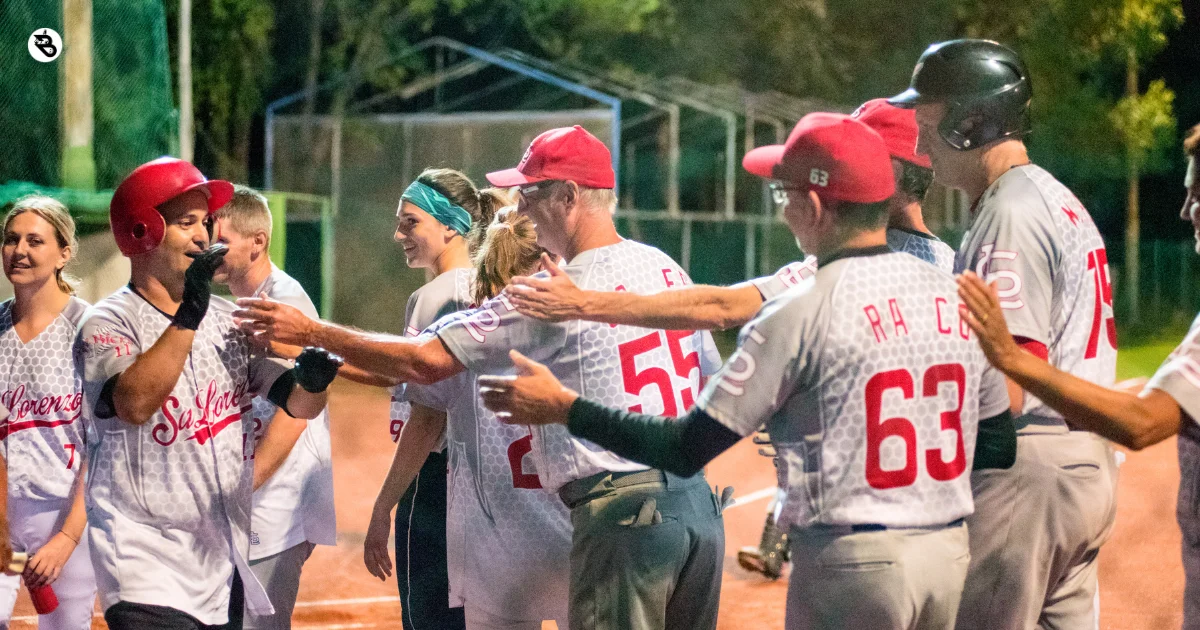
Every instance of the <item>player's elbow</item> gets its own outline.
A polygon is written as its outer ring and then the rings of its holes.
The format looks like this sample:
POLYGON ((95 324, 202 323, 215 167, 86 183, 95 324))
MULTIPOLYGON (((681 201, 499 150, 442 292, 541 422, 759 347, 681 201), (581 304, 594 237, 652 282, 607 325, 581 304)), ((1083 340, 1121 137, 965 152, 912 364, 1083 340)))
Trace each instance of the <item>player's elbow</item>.
POLYGON ((131 402, 127 404, 118 399, 114 401, 114 409, 118 418, 127 423, 138 426, 146 424, 155 413, 156 408, 144 403, 131 402))
POLYGON ((406 373, 401 375, 404 381, 421 385, 431 385, 456 374, 459 370, 457 360, 445 349, 440 340, 435 339, 418 347, 412 358, 408 363, 406 373))

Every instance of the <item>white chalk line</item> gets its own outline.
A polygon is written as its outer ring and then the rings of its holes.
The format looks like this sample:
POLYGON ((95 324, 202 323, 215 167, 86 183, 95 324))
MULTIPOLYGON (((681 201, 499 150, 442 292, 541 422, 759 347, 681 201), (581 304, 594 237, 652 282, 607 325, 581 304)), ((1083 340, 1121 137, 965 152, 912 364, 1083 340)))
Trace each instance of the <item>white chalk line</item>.
POLYGON ((774 487, 766 488, 737 497, 735 497, 733 501, 726 509, 730 509, 775 496, 778 490, 774 487))
MULTIPOLYGON (((295 604, 295 608, 305 608, 343 606, 364 605, 397 602, 398 596, 371 597, 304 601, 299 601, 295 604)), ((732 509, 775 496, 778 488, 770 487, 736 497, 726 509, 732 509)), ((297 625, 293 627, 309 630, 348 630, 379 627, 375 624, 352 624, 306 625, 297 625)), ((13 616, 10 621, 15 622, 35 623, 39 617, 35 615, 13 616)), ((103 618, 103 613, 95 613, 93 618, 103 618)))

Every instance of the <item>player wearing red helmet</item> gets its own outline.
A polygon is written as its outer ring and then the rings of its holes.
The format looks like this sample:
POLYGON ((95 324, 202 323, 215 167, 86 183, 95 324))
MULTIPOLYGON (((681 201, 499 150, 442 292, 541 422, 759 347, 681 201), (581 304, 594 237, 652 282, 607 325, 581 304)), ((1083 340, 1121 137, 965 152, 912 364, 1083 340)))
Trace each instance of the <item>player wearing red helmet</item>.
POLYGON ((90 469, 88 504, 89 541, 102 605, 110 629, 241 627, 243 588, 248 608, 270 612, 270 602, 246 565, 253 463, 244 449, 244 435, 252 429, 251 398, 260 393, 295 417, 314 418, 326 404, 325 389, 334 377, 341 360, 321 349, 306 348, 293 367, 257 354, 233 323, 231 303, 211 296, 211 280, 227 249, 222 245, 209 247, 213 213, 230 199, 233 187, 228 182, 207 180, 192 164, 173 158, 161 158, 136 168, 116 189, 109 209, 114 238, 131 263, 131 283, 86 311, 74 348, 83 379, 83 404, 90 469))

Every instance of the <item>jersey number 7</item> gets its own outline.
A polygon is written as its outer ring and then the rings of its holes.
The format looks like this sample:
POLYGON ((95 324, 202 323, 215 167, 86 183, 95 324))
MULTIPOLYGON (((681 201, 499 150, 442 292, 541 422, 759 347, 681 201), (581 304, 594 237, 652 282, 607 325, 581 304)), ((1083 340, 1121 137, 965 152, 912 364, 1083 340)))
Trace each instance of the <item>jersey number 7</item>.
MULTIPOLYGON (((913 399, 915 392, 915 386, 911 372, 905 368, 876 373, 868 382, 865 389, 866 423, 866 478, 869 485, 876 489, 889 489, 910 486, 916 481, 918 471, 916 427, 908 418, 898 417, 881 420, 883 395, 890 389, 899 389, 904 400, 913 399), (891 436, 901 439, 905 448, 904 468, 884 471, 881 456, 882 443, 891 436)), ((947 481, 957 478, 967 468, 961 421, 966 381, 965 368, 960 364, 940 364, 929 367, 922 378, 923 384, 922 393, 924 397, 937 397, 941 383, 952 383, 956 386, 957 406, 952 410, 940 414, 940 429, 955 431, 955 456, 950 462, 944 461, 941 447, 925 450, 926 469, 930 477, 938 481, 947 481)))

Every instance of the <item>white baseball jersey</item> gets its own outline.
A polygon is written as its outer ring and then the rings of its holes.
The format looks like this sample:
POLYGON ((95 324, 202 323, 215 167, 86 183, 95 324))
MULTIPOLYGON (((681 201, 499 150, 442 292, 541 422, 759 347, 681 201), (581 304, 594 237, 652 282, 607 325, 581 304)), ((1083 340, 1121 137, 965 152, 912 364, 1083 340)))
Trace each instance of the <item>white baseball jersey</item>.
MULTIPOLYGON (((250 534, 250 560, 256 560, 276 554, 306 541, 322 545, 336 545, 336 528, 329 420, 327 410, 310 421, 282 465, 253 495, 252 523, 250 534)), ((253 295, 265 293, 271 298, 294 306, 313 319, 320 319, 315 307, 299 282, 272 264, 272 272, 253 295)), ((256 447, 279 409, 262 395, 253 399, 253 436, 251 441, 256 447)), ((249 458, 255 459, 252 450, 249 458)))
MULTIPOLYGON (((977 205, 975 217, 959 251, 955 265, 956 271, 972 270, 988 281, 998 281, 998 291, 1011 334, 1046 345, 1050 364, 1076 376, 1104 386, 1114 383, 1117 341, 1110 276, 1105 245, 1093 221, 1079 200, 1049 173, 1034 164, 1009 169, 986 190, 977 205)), ((1017 422, 1020 432, 1042 424, 1066 429, 1061 415, 1027 393, 1022 413, 1032 422, 1017 422)))
POLYGON ((910 254, 948 273, 953 273, 956 253, 953 248, 935 236, 926 233, 897 228, 887 228, 887 244, 893 251, 910 254))
POLYGON ((1200 424, 1200 314, 1194 320, 1185 338, 1167 358, 1151 378, 1146 387, 1163 391, 1172 397, 1183 411, 1195 422, 1200 424))
MULTIPOLYGON (((606 405, 675 417, 692 406, 703 375, 715 369, 720 359, 709 332, 669 331, 578 321, 555 323, 542 322, 519 314, 503 293, 466 316, 440 329, 437 334, 450 351, 468 370, 480 374, 512 374, 513 367, 507 351, 514 348, 533 359, 546 364, 559 380, 585 397, 606 405)), ((629 291, 644 295, 691 283, 687 275, 672 259, 653 247, 625 239, 616 244, 589 250, 576 256, 563 269, 580 288, 601 291, 629 291)), ((564 425, 534 427, 532 434, 532 454, 542 487, 553 492, 568 482, 606 471, 620 472, 646 470, 645 466, 626 460, 588 441, 574 438, 564 425)))
POLYGON ((739 335, 739 347, 700 395, 699 407, 730 430, 747 437, 765 422, 776 449, 780 487, 788 491, 780 518, 781 526, 878 524, 896 528, 947 524, 973 511, 969 477, 979 419, 1000 415, 1009 405, 1004 379, 991 368, 958 313, 954 278, 913 257, 881 248, 853 251, 824 263, 815 276, 767 303, 739 335))
MULTIPOLYGON (((476 273, 475 268, 455 268, 440 274, 412 293, 406 302, 405 336, 414 337, 445 315, 473 307, 472 288, 476 273)), ((390 431, 392 441, 397 442, 403 427, 411 415, 411 407, 406 394, 406 383, 391 388, 390 431)), ((441 452, 445 447, 444 438, 436 446, 432 452, 441 452)))
MULTIPOLYGON (((523 621, 554 619, 565 625, 567 616, 570 555, 572 528, 568 509, 556 495, 543 490, 532 454, 532 433, 529 427, 504 425, 482 405, 476 385, 478 373, 466 371, 430 386, 410 385, 410 401, 448 412, 447 442, 450 471, 447 524, 451 603, 485 611, 495 617, 523 621)), ((468 311, 443 318, 426 331, 432 333, 472 314, 468 311)))
MULTIPOLYGON (((894 251, 910 254, 948 273, 952 273, 954 269, 955 251, 948 245, 933 235, 896 228, 887 228, 887 245, 894 251)), ((781 294, 802 281, 815 275, 817 270, 817 260, 815 256, 807 256, 804 260, 789 263, 770 276, 761 277, 748 281, 758 289, 764 300, 768 300, 781 294)))
POLYGON ((253 353, 246 337, 232 322, 233 304, 214 295, 178 382, 160 409, 144 425, 134 425, 115 417, 101 417, 107 412, 99 397, 104 383, 130 366, 138 355, 153 346, 172 320, 127 286, 93 306, 84 316, 75 348, 76 360, 83 367, 84 417, 88 424, 89 473, 87 507, 92 557, 103 609, 121 601, 165 605, 193 616, 205 624, 226 624, 233 572, 236 564, 245 586, 247 607, 260 614, 272 612, 262 588, 248 568, 252 475, 249 440, 253 433, 252 396, 265 394, 287 366, 253 353))
POLYGON ((26 343, 21 340, 13 325, 11 299, 0 303, 0 405, 11 412, 0 428, 8 474, 8 497, 21 499, 60 500, 69 498, 84 454, 85 428, 82 420, 82 382, 75 368, 71 349, 79 322, 89 304, 72 296, 63 310, 42 332, 26 343))

